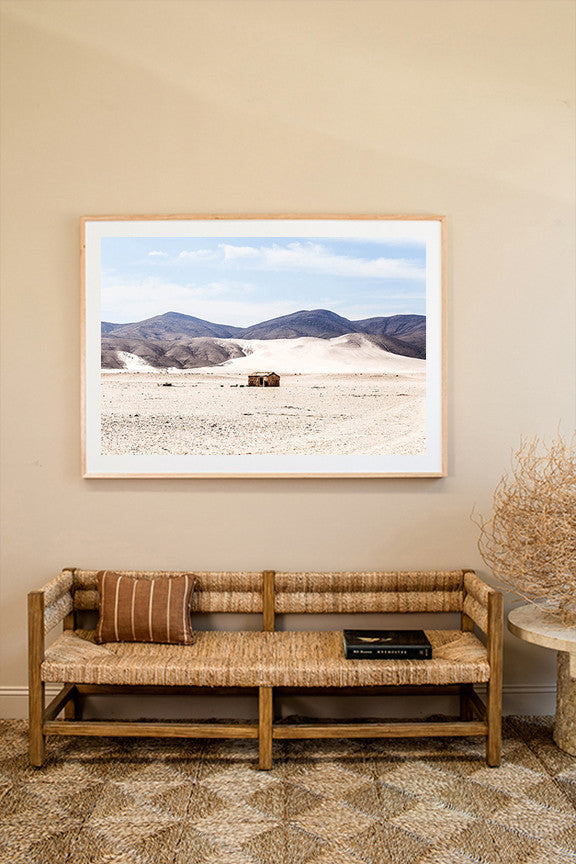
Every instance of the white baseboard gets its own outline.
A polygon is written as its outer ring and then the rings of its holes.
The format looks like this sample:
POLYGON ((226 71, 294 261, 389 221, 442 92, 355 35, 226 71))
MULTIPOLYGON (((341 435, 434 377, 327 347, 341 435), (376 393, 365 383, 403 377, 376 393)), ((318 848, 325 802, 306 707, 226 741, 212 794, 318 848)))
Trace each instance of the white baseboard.
MULTIPOLYGON (((548 684, 508 684, 503 686, 503 714, 543 715, 554 713, 556 686, 548 684)), ((332 699, 328 696, 319 698, 302 695, 286 698, 286 713, 306 714, 338 718, 350 716, 350 709, 346 699, 332 699)), ((398 700, 393 696, 388 697, 367 697, 355 701, 353 711, 355 716, 376 716, 384 711, 390 717, 406 716, 407 704, 404 699, 398 700)), ((0 686, 0 719, 26 719, 28 708, 28 688, 24 686, 0 686)), ((116 720, 125 715, 127 720, 142 715, 142 698, 124 696, 106 697, 106 716, 113 714, 116 720), (116 700, 116 710, 110 710, 112 700, 116 700)), ((441 713, 448 697, 414 697, 409 705, 415 716, 424 716, 431 713, 441 713)), ((172 697, 172 710, 168 710, 164 697, 160 708, 160 697, 145 697, 152 714, 158 711, 160 716, 167 717, 173 713, 175 717, 182 716, 183 700, 194 697, 172 697)), ((247 699, 242 703, 227 698, 222 705, 218 704, 218 715, 223 716, 240 716, 240 704, 247 705, 247 699), (228 710, 222 712, 225 703, 228 710)), ((215 716, 213 700, 203 699, 195 701, 194 716, 199 718, 215 716)), ((60 688, 58 684, 50 684, 45 687, 47 702, 58 693, 60 688)), ((478 691, 482 695, 484 687, 479 686, 478 691)), ((239 701, 245 697, 236 697, 239 701)))
MULTIPOLYGON (((28 713, 28 686, 0 686, 0 718, 5 719, 27 719, 28 713)), ((45 693, 48 701, 54 697, 61 689, 58 684, 51 684, 46 686, 45 693)))

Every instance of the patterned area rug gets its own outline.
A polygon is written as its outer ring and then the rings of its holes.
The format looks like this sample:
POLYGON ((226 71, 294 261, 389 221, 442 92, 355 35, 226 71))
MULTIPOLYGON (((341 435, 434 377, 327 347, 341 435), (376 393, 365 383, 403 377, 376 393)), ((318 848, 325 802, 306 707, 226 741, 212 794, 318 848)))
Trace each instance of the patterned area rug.
POLYGON ((269 773, 256 770, 257 742, 50 738, 46 767, 35 770, 27 765, 26 724, 18 721, 0 721, 0 863, 5 864, 367 864, 576 864, 576 760, 559 750, 551 740, 551 718, 506 717, 502 767, 486 768, 483 739, 451 739, 279 742, 274 744, 275 766, 269 773))

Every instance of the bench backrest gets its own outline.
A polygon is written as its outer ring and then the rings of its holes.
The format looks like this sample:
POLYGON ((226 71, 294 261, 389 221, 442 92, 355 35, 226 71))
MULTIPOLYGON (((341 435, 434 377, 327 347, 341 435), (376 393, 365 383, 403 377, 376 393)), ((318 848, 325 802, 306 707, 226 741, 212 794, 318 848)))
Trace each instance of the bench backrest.
MULTIPOLYGON (((463 610, 464 592, 464 570, 452 571, 378 572, 278 572, 270 576, 273 586, 274 610, 276 614, 328 613, 399 612, 459 612, 463 610)), ((199 613, 263 613, 264 574, 257 572, 206 572, 192 571, 197 577, 192 606, 193 611, 199 613)), ((73 590, 74 610, 98 610, 97 570, 73 570, 73 590)), ((176 571, 115 571, 130 577, 153 579, 161 576, 176 575, 176 571)))
POLYGON ((313 613, 414 612, 456 612, 462 610, 463 598, 463 571, 439 571, 435 572, 283 572, 274 574, 275 613, 313 613))
MULTIPOLYGON (((259 613, 263 612, 262 589, 262 572, 212 572, 186 571, 195 573, 196 581, 192 603, 192 610, 200 613, 223 612, 246 613, 259 613)), ((73 593, 75 610, 97 610, 99 605, 97 586, 98 570, 73 570, 73 593)), ((179 575, 179 571, 118 571, 121 575, 134 578, 153 579, 164 576, 179 575)))

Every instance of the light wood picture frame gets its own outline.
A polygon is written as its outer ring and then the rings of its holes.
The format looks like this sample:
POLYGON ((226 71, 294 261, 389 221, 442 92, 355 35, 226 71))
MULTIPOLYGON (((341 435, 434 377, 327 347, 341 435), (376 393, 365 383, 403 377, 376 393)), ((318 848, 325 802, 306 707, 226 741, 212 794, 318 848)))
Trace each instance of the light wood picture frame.
POLYGON ((198 477, 440 477, 446 475, 445 224, 444 216, 335 216, 177 215, 173 216, 88 216, 81 219, 82 281, 82 444, 84 477, 198 477))

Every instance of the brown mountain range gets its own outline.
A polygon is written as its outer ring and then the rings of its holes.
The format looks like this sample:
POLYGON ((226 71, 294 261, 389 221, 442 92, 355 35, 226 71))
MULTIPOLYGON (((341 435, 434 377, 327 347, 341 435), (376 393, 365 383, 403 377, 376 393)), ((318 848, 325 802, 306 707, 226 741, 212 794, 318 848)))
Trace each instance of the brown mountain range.
POLYGON ((426 349, 426 317, 418 315, 400 315, 352 321, 327 310, 304 310, 244 328, 222 325, 180 313, 170 312, 141 321, 123 324, 102 321, 102 368, 124 368, 117 351, 133 353, 155 368, 193 368, 219 365, 229 359, 244 355, 241 347, 232 340, 241 339, 292 339, 306 337, 330 339, 349 333, 362 333, 383 350, 410 357, 424 358, 426 349))

